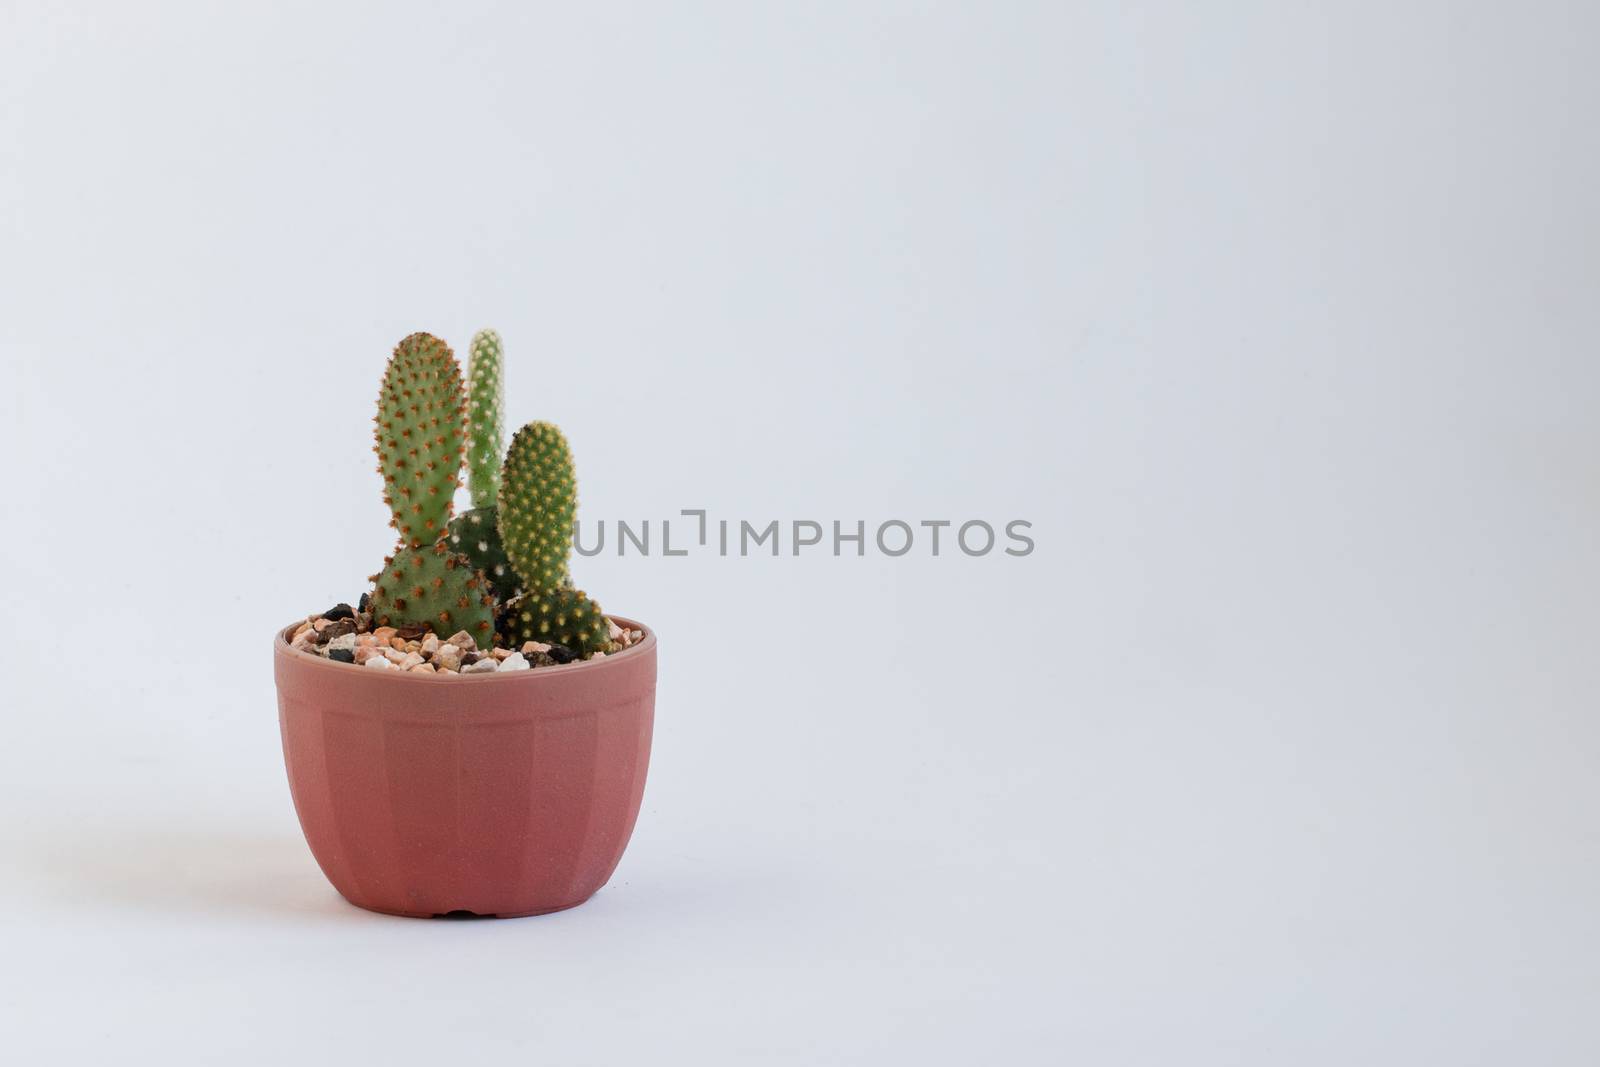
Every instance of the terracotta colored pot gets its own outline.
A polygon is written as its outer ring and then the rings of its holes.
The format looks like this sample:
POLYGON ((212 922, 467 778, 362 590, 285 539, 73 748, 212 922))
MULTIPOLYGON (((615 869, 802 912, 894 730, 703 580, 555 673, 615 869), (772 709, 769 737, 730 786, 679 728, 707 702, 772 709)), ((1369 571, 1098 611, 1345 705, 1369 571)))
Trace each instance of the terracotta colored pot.
POLYGON ((656 676, 656 640, 651 630, 621 618, 618 624, 645 631, 644 642, 604 659, 517 672, 449 677, 376 670, 332 661, 290 648, 287 629, 274 638, 280 725, 290 789, 308 845, 329 881, 350 903, 376 911, 417 917, 459 912, 512 917, 555 911, 581 904, 606 883, 623 854, 639 812, 651 744, 656 676))

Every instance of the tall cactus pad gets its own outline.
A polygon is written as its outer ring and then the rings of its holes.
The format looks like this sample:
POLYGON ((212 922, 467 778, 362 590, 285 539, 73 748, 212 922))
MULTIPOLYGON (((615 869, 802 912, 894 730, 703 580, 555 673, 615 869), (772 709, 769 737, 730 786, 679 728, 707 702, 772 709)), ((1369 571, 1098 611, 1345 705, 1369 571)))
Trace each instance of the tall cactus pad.
POLYGON ((567 573, 576 504, 576 489, 573 462, 566 440, 559 429, 547 422, 532 422, 517 431, 506 454, 498 511, 498 526, 507 557, 530 591, 557 589, 567 573))
POLYGON ((494 607, 483 580, 469 561, 449 549, 443 541, 427 547, 400 547, 376 578, 370 606, 374 623, 381 626, 426 625, 443 638, 465 629, 481 647, 488 648, 494 629, 494 607))
POLYGON ((568 587, 544 591, 531 591, 506 603, 497 622, 498 636, 502 644, 515 648, 530 640, 545 643, 559 643, 584 656, 596 651, 604 651, 609 643, 609 626, 598 605, 581 591, 568 587))
POLYGON ((504 400, 501 339, 495 330, 484 329, 475 334, 471 342, 468 361, 469 439, 467 458, 470 495, 475 508, 490 508, 496 503, 500 481, 500 465, 504 446, 503 417, 504 400))
POLYGON ((523 592, 520 579, 507 560, 498 530, 496 508, 472 508, 452 519, 448 527, 448 541, 451 549, 466 557, 486 580, 495 599, 503 602, 523 592))
POLYGON ((392 522, 407 546, 430 544, 442 536, 452 511, 465 447, 465 395, 459 366, 448 346, 430 334, 416 333, 399 342, 388 364, 379 397, 374 442, 385 484, 384 498, 393 515, 392 522))

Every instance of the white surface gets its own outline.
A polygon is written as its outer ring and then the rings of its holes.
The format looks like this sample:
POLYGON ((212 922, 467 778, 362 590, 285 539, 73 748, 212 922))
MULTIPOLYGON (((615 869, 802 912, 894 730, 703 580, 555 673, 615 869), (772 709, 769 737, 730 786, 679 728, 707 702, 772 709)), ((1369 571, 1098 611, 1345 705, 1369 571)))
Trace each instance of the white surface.
POLYGON ((5 360, 5 711, 0 756, 0 1048, 12 1063, 591 1063, 1591 1064, 1600 1059, 1595 609, 1600 308, 1597 285, 1595 8, 1579 4, 833 5, 773 12, 768 5, 67 5, 6 2, 0 31, 0 340, 5 360), (1032 519, 1039 550, 1028 557, 579 560, 580 580, 610 608, 651 622, 663 638, 657 743, 644 812, 615 882, 584 908, 534 921, 425 923, 364 915, 334 897, 301 843, 281 771, 267 647, 274 626, 357 593, 388 547, 366 423, 385 355, 405 332, 427 328, 458 347, 485 324, 507 339, 510 418, 560 421, 578 455, 585 519, 661 518, 689 506, 737 519, 1032 519))

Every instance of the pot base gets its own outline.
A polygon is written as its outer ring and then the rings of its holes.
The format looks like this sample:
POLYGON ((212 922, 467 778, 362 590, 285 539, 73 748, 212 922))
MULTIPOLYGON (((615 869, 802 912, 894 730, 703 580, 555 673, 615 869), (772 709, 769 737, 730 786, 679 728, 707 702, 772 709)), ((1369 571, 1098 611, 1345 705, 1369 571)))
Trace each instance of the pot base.
POLYGON ((570 903, 530 911, 499 913, 480 913, 465 909, 459 909, 441 912, 416 912, 395 910, 363 904, 345 898, 347 903, 370 912, 396 917, 419 919, 510 919, 525 918, 555 913, 575 908, 587 902, 594 894, 570 903))

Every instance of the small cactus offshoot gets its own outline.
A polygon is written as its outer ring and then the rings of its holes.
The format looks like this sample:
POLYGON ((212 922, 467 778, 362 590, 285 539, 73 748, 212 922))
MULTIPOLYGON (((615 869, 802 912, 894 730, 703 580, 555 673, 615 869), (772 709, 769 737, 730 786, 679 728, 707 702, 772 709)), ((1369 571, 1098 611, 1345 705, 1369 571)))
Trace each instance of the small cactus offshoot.
POLYGON ((506 602, 496 623, 499 636, 508 646, 517 647, 527 641, 562 644, 582 656, 605 649, 609 641, 609 625, 598 606, 583 591, 562 587, 551 590, 531 591, 506 602))

